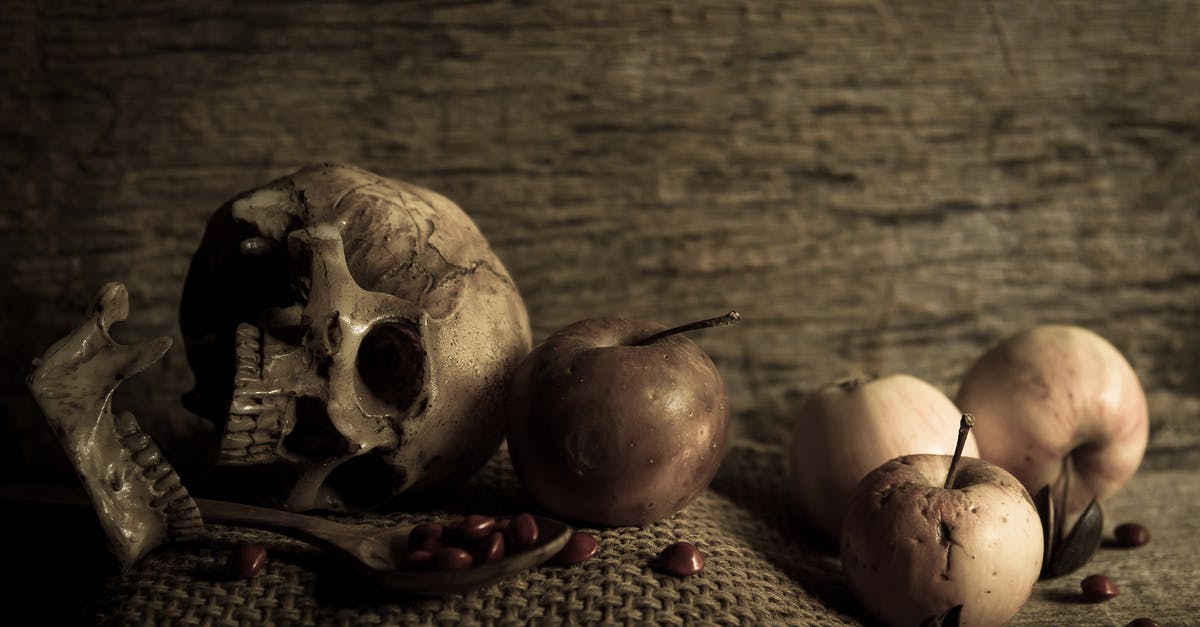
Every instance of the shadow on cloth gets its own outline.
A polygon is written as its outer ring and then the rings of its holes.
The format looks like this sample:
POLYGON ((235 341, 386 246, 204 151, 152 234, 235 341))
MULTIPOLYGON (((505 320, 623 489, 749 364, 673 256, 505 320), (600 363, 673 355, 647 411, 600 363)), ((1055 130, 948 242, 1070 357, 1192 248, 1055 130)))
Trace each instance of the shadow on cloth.
POLYGON ((841 570, 836 548, 826 542, 796 514, 788 492, 785 453, 781 450, 760 445, 740 445, 731 447, 710 489, 748 511, 752 517, 770 528, 771 534, 747 534, 744 539, 765 559, 830 608, 844 614, 862 619, 861 610, 849 590, 841 570))
POLYGON ((54 625, 91 624, 95 609, 94 604, 108 577, 119 570, 116 560, 106 549, 107 541, 95 517, 79 516, 77 508, 0 500, 0 537, 7 538, 4 556, 9 575, 2 587, 5 624, 15 625, 54 625))

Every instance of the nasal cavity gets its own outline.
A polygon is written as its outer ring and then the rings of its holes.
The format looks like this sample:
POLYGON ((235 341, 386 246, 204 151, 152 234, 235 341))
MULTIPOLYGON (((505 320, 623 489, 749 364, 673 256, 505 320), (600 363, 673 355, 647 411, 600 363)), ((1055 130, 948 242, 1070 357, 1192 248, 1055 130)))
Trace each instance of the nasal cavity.
POLYGON ((362 340, 356 360, 357 369, 362 383, 370 393, 390 406, 402 411, 408 409, 417 400, 425 383, 425 353, 417 327, 408 321, 389 321, 375 325, 362 340))
POLYGON ((330 473, 323 485, 334 493, 347 511, 363 511, 375 508, 385 503, 407 486, 406 474, 401 468, 392 466, 381 456, 377 454, 355 456, 339 466, 330 473))
POLYGON ((301 396, 295 400, 295 424, 292 430, 283 440, 283 445, 288 451, 308 458, 319 459, 344 456, 352 450, 351 444, 334 426, 327 411, 325 402, 318 398, 309 396, 301 396))

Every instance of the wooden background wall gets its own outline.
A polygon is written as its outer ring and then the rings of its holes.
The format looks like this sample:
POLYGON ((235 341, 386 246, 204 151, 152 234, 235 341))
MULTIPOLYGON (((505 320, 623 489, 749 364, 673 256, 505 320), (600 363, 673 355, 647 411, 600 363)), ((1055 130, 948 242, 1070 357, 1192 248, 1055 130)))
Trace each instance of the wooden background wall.
MULTIPOLYGON (((952 393, 969 362, 1000 337, 1038 322, 1073 322, 1099 331, 1127 354, 1149 390, 1153 417, 1150 465, 1200 462, 1200 4, 1180 1, 933 2, 740 0, 367 2, 7 0, 0 14, 0 402, 6 470, 44 465, 47 437, 22 383, 30 359, 73 326, 103 282, 120 279, 132 289, 133 315, 116 336, 129 340, 178 333, 176 317, 183 276, 208 214, 229 197, 313 161, 342 160, 438 190, 468 209, 508 266, 526 297, 537 340, 565 323, 599 314, 644 317, 671 324, 739 309, 743 324, 697 336, 727 377, 740 436, 768 439, 786 431, 803 394, 847 372, 910 372, 952 393)), ((180 456, 198 426, 177 404, 191 383, 180 344, 160 367, 122 387, 117 402, 135 411, 180 456)))

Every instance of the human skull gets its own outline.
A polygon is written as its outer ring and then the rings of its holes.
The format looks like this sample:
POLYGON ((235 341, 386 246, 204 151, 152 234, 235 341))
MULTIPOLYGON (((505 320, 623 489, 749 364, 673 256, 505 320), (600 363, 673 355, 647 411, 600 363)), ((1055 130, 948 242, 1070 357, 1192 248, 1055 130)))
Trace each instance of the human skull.
POLYGON ((403 491, 464 477, 485 463, 502 441, 504 395, 512 372, 531 346, 528 316, 516 286, 473 222, 456 204, 434 192, 345 165, 323 164, 309 167, 232 199, 213 215, 191 263, 182 298, 180 323, 196 387, 185 399, 190 409, 223 425, 217 465, 266 467, 287 472, 283 505, 289 509, 362 509, 378 505, 403 491))

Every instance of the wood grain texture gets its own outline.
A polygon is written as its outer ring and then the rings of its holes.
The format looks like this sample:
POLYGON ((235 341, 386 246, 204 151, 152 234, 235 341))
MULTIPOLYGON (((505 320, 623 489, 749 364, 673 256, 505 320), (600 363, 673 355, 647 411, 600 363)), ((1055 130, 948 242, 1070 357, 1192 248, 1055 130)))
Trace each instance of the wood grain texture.
MULTIPOLYGON (((889 2, 884 0, 557 2, 538 0, 435 2, 88 2, 9 0, 0 13, 0 325, 0 410, 12 472, 48 464, 47 437, 22 384, 29 360, 76 323, 93 294, 107 280, 121 280, 131 288, 133 315, 117 337, 178 336, 176 314, 183 277, 207 215, 229 197, 312 161, 340 160, 436 189, 472 214, 523 290, 538 340, 565 323, 599 314, 647 317, 668 325, 739 309, 744 323, 696 336, 727 377, 739 435, 768 442, 786 433, 803 394, 848 372, 909 372, 952 392, 970 362, 1001 337, 1038 322, 1069 322, 1095 329, 1128 355, 1149 393, 1153 423, 1147 469, 1196 468, 1200 460, 1200 129, 1200 4, 1191 1, 889 2)), ((200 424, 178 408, 191 379, 180 346, 159 367, 123 389, 121 398, 176 455, 187 456, 200 424)))
MULTIPOLYGON (((697 338, 721 365, 750 434, 786 423, 799 395, 848 371, 911 372, 952 391, 959 374, 989 342, 1032 323, 1061 320, 1090 326, 1115 342, 1132 360, 1153 395, 1157 449, 1196 447, 1200 341, 1200 196, 1192 177, 1200 152, 1200 74, 1193 34, 1200 21, 1195 3, 1085 2, 1042 3, 702 2, 636 3, 495 2, 366 4, 310 3, 14 3, 4 15, 6 93, 0 101, 4 198, 0 261, 6 330, 3 393, 4 407, 27 409, 18 380, 25 361, 69 327, 103 280, 122 279, 135 297, 129 334, 175 333, 180 283, 206 215, 228 197, 310 161, 338 158, 442 191, 469 210, 507 263, 524 291, 538 337, 580 317, 623 314, 676 323, 738 307, 746 323, 697 338)), ((188 381, 180 349, 132 400, 166 414, 188 381)))

